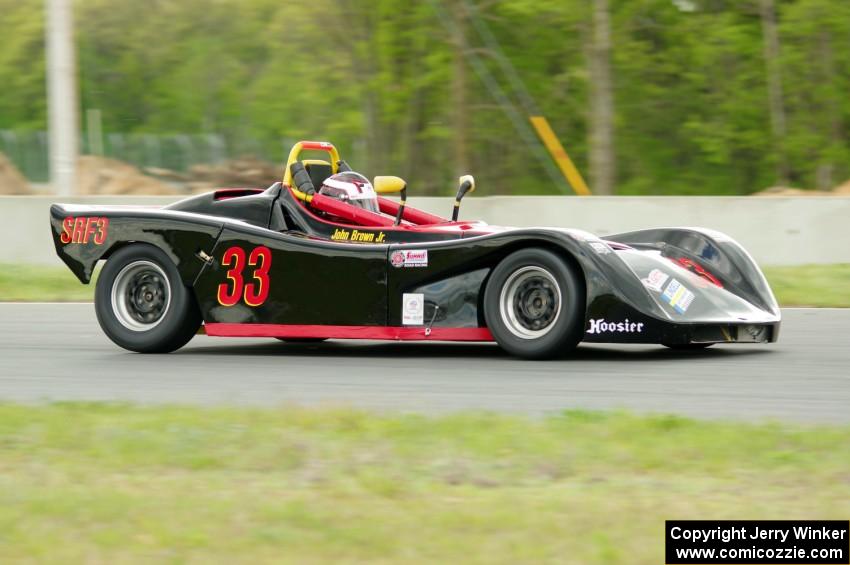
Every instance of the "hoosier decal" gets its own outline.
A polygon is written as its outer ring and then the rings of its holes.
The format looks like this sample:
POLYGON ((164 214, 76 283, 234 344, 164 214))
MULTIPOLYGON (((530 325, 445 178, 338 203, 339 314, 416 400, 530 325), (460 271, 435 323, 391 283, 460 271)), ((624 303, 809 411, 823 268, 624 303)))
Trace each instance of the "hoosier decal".
POLYGON ((109 219, 105 217, 74 217, 70 216, 65 218, 62 223, 62 232, 60 236, 61 243, 66 244, 88 244, 90 241, 96 245, 101 245, 105 242, 108 232, 109 219))
POLYGON ((603 319, 591 319, 589 328, 587 331, 588 334, 599 334, 608 332, 613 333, 642 333, 644 325, 644 323, 630 322, 627 317, 624 321, 618 322, 609 322, 603 319))

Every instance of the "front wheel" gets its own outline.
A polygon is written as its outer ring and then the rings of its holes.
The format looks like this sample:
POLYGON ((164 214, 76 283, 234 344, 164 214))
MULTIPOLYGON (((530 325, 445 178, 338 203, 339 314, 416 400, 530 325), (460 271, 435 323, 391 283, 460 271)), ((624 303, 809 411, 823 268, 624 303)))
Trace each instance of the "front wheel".
POLYGON ((162 250, 148 244, 134 244, 118 250, 108 259, 99 276, 95 292, 95 309, 98 321, 102 329, 113 342, 126 349, 142 353, 164 353, 173 351, 183 346, 195 335, 201 324, 201 315, 190 289, 184 286, 174 263, 162 250))
POLYGON ((564 354, 575 348, 582 336, 585 307, 585 292, 583 279, 577 269, 561 257, 545 249, 531 248, 515 252, 501 261, 493 271, 486 287, 484 299, 484 311, 487 325, 499 345, 511 354, 530 359, 542 359, 564 354))

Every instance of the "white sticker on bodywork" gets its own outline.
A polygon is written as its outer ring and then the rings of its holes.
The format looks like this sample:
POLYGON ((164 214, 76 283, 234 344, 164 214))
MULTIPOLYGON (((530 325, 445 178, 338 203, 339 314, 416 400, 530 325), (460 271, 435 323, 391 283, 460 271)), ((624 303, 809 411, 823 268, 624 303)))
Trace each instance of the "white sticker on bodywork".
POLYGON ((403 325, 420 325, 424 324, 424 294, 418 293, 404 293, 402 303, 402 321, 403 325))
POLYGON ((653 269, 648 275, 646 279, 642 279, 643 284, 648 288, 657 292, 661 292, 664 284, 668 280, 669 276, 658 269, 653 269))
POLYGON ((596 253, 602 254, 606 254, 611 252, 610 247, 606 243, 599 241, 593 241, 589 243, 596 253))
POLYGON ((672 306, 679 314, 684 314, 696 296, 693 293, 675 279, 672 279, 665 289, 662 295, 666 302, 672 306))

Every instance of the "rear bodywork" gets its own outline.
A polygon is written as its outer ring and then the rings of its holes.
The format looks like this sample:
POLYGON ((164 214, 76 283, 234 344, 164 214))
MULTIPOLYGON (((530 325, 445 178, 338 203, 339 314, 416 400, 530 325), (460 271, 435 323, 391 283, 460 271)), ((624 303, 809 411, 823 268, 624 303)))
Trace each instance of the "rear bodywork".
MULTIPOLYGON (((726 342, 774 342, 779 335, 780 311, 763 275, 748 253, 737 243, 723 234, 699 228, 664 228, 601 237, 579 230, 552 228, 501 228, 478 222, 451 222, 412 208, 406 209, 402 226, 356 227, 322 220, 293 197, 289 189, 279 183, 266 190, 223 190, 186 199, 165 208, 100 207, 56 204, 50 208, 51 226, 57 253, 82 282, 89 283, 96 264, 122 246, 141 241, 163 249, 177 266, 184 284, 193 289, 209 335, 234 336, 379 338, 393 339, 491 340, 481 304, 490 271, 507 255, 524 247, 548 248, 581 270, 585 283, 585 342, 684 344, 726 342), (425 307, 413 321, 407 317, 405 297, 421 296, 425 307)), ((398 207, 390 199, 381 199, 381 211, 392 215, 398 207)))

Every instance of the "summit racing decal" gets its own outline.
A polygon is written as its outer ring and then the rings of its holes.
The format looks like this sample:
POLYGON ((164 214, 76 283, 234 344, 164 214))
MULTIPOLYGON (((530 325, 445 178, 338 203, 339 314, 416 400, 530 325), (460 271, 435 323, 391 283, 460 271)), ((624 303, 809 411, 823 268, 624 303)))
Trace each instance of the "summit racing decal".
POLYGON ((60 236, 61 243, 66 244, 84 244, 93 243, 96 245, 102 245, 105 241, 108 234, 109 219, 105 217, 76 217, 70 216, 63 219, 62 226, 62 232, 60 236))
POLYGON ((590 326, 587 332, 588 334, 615 333, 642 333, 644 324, 640 322, 630 322, 627 317, 624 321, 616 322, 609 322, 603 319, 593 319, 589 320, 590 326))
POLYGON ((369 243, 383 243, 386 235, 384 232, 367 232, 355 229, 351 230, 340 228, 336 228, 330 238, 332 241, 345 241, 369 243))
POLYGON ((396 250, 391 253, 390 258, 390 262, 392 266, 397 268, 406 267, 428 267, 428 250, 396 250))

